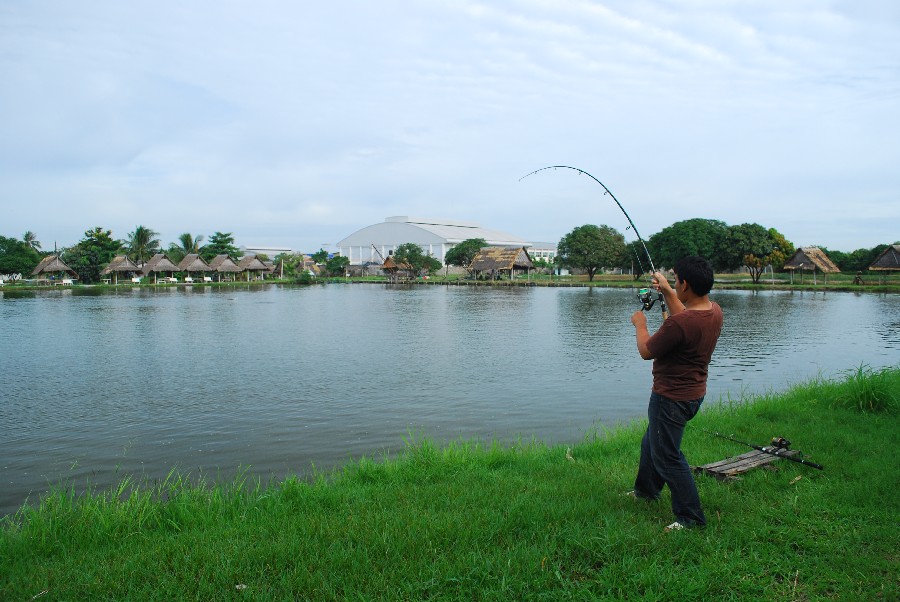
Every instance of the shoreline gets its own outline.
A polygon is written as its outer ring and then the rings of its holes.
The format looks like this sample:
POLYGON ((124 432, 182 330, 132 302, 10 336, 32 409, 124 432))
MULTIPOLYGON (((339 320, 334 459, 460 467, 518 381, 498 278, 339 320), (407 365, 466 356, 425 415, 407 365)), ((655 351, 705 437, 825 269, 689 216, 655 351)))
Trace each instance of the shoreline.
MULTIPOLYGON (((513 287, 577 288, 643 288, 647 282, 617 279, 597 279, 591 282, 582 279, 478 280, 436 277, 398 280, 393 281, 385 277, 341 277, 319 278, 309 283, 300 283, 287 279, 276 279, 257 281, 174 283, 147 283, 97 284, 51 285, 7 284, 0 288, 0 292, 78 290, 109 290, 189 288, 237 288, 272 285, 306 286, 328 284, 365 284, 434 286, 513 287)), ((881 284, 854 285, 850 282, 803 284, 737 281, 728 279, 716 279, 713 290, 783 291, 790 292, 815 292, 900 293, 900 281, 881 284)))

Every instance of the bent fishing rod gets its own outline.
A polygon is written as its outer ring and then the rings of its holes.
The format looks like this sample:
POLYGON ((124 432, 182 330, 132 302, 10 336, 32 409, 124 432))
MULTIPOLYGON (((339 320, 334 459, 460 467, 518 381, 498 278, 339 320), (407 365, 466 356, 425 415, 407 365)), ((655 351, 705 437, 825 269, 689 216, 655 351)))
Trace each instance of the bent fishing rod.
POLYGON ((820 470, 825 470, 822 465, 794 456, 785 454, 789 449, 790 442, 782 437, 773 438, 771 446, 759 446, 739 440, 731 436, 724 435, 719 433, 700 428, 700 430, 708 434, 743 445, 762 452, 795 462, 820 470))
MULTIPOLYGON (((542 171, 561 168, 573 170, 590 178, 598 184, 605 190, 604 195, 609 195, 614 201, 625 216, 630 225, 628 229, 633 230, 638 240, 641 244, 650 264, 651 274, 656 273, 656 269, 653 261, 646 244, 640 235, 632 219, 623 206, 608 187, 597 178, 588 172, 576 167, 565 165, 554 165, 541 168, 533 171, 523 176, 519 180, 520 182, 526 178, 542 171)), ((657 300, 652 299, 650 290, 641 288, 638 294, 642 304, 644 311, 649 311, 655 302, 659 301, 664 320, 668 315, 663 294, 657 290, 657 300)), ((635 256, 637 257, 639 266, 643 272, 643 266, 636 251, 635 256)))

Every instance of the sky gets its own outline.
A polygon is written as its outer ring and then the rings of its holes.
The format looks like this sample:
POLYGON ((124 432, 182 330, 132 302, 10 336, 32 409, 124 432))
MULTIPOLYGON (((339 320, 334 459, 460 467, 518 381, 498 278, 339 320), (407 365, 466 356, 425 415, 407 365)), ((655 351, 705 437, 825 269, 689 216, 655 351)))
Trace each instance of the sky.
POLYGON ((465 0, 288 2, 284 1, 0 1, 0 235, 18 238, 32 230, 46 251, 74 244, 96 225, 123 239, 140 224, 157 232, 165 247, 186 231, 195 236, 230 231, 238 246, 333 250, 340 239, 393 215, 469 221, 531 241, 555 242, 580 224, 610 225, 634 240, 624 216, 598 184, 572 170, 548 170, 520 179, 540 167, 562 164, 584 169, 605 184, 628 212, 644 239, 678 221, 701 218, 774 227, 797 246, 818 245, 845 252, 900 240, 900 3, 895 0, 622 1, 536 0, 482 2, 465 0))

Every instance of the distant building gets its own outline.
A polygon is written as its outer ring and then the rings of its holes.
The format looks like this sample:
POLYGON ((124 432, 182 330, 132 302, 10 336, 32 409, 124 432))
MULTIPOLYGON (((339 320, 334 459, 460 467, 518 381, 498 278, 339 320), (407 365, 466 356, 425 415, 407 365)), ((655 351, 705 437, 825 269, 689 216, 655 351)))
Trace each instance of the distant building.
POLYGON ((292 249, 285 247, 277 247, 243 246, 239 248, 243 255, 264 255, 270 258, 273 258, 281 254, 292 254, 294 253, 292 249))
POLYGON ((520 238, 501 231, 486 229, 476 223, 441 219, 415 218, 405 216, 387 217, 384 222, 362 228, 337 243, 340 254, 349 258, 352 265, 371 263, 381 264, 400 244, 411 243, 418 244, 424 252, 439 260, 443 264, 447 252, 456 245, 468 239, 483 238, 490 246, 531 247, 532 244, 520 238))
POLYGON ((543 242, 534 242, 528 248, 528 253, 533 260, 543 259, 550 263, 554 263, 557 253, 557 243, 543 242))

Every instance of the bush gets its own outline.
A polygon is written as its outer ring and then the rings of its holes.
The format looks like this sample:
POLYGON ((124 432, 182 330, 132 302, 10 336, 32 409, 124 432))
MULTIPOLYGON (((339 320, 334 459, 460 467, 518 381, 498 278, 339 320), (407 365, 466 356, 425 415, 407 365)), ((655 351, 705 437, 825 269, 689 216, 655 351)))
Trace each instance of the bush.
POLYGON ((875 372, 868 365, 862 364, 855 370, 846 372, 847 378, 836 399, 838 406, 863 412, 882 413, 895 413, 900 405, 900 381, 897 377, 897 373, 886 368, 875 372))

